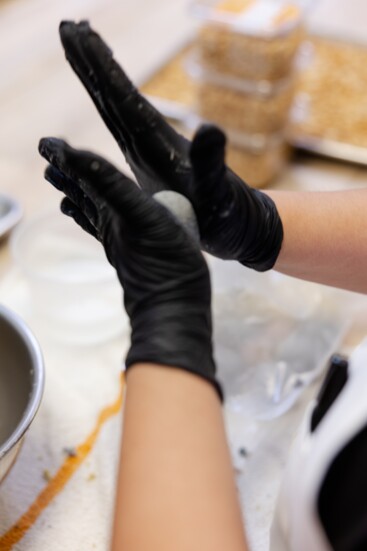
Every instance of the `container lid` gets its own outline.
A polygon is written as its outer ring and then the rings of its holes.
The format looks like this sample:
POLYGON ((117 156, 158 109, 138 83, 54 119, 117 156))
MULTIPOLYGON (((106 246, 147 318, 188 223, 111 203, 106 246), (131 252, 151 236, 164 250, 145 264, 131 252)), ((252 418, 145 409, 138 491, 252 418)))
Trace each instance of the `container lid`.
POLYGON ((273 38, 280 35, 286 34, 298 26, 303 16, 303 10, 308 4, 310 0, 194 0, 191 5, 191 11, 196 17, 209 23, 218 24, 227 27, 234 32, 246 35, 256 36, 260 36, 268 38, 273 38))

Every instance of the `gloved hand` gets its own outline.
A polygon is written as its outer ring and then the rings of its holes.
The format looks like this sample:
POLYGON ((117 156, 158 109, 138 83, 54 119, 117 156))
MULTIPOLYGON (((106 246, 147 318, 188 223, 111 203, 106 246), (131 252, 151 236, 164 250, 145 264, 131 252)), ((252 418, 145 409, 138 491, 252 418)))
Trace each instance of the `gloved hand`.
POLYGON ((155 363, 178 367, 205 378, 214 385, 221 397, 220 385, 216 382, 212 346, 211 295, 209 272, 200 250, 172 214, 104 159, 89 152, 75 150, 61 140, 49 138, 41 140, 39 148, 41 154, 50 163, 45 174, 46 179, 66 195, 61 204, 62 211, 73 218, 81 227, 99 240, 103 245, 109 261, 115 268, 124 291, 124 301, 131 325, 131 344, 126 361, 127 368, 139 362, 155 363))
POLYGON ((150 194, 165 189, 171 189, 187 197, 192 203, 198 219, 202 249, 220 258, 236 260, 259 271, 265 271, 273 267, 280 251, 283 235, 282 224, 274 203, 267 195, 248 186, 226 166, 224 160, 225 138, 221 130, 208 126, 202 127, 195 136, 192 144, 174 130, 159 113, 137 90, 114 59, 111 51, 98 35, 86 23, 62 22, 60 28, 60 33, 67 59, 87 90, 106 124, 116 139, 136 177, 140 186, 150 194))

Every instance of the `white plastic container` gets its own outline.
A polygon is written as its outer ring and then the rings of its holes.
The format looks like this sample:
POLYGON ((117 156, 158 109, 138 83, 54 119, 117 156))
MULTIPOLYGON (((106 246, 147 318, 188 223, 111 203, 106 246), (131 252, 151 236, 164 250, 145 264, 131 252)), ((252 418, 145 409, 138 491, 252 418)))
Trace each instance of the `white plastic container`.
POLYGON ((28 220, 19 225, 14 232, 11 239, 11 249, 13 257, 26 285, 30 313, 39 331, 62 343, 93 345, 117 336, 128 327, 127 317, 123 307, 122 290, 114 270, 107 260, 101 244, 81 230, 74 221, 57 211, 52 211, 28 220))
POLYGON ((294 60, 300 44, 304 36, 304 6, 309 2, 297 0, 195 0, 192 4, 192 14, 203 23, 199 30, 197 40, 197 49, 202 64, 212 70, 222 73, 253 80, 277 80, 289 75, 292 71, 294 60))

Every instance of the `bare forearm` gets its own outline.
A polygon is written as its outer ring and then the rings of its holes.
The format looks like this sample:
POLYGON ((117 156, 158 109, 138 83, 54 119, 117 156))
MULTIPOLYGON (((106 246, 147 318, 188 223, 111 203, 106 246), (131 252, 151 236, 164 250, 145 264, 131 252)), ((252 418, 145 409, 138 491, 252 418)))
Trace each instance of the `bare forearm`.
POLYGON ((136 365, 128 373, 124 427, 113 545, 113 551, 224 551, 246 551, 241 517, 224 429, 221 409, 217 394, 212 386, 198 377, 177 369, 150 365, 136 365))
POLYGON ((365 212, 367 201, 367 190, 352 190, 343 192, 300 192, 272 191, 266 192, 275 202, 284 226, 284 242, 274 269, 291 276, 367 294, 367 221, 365 212))

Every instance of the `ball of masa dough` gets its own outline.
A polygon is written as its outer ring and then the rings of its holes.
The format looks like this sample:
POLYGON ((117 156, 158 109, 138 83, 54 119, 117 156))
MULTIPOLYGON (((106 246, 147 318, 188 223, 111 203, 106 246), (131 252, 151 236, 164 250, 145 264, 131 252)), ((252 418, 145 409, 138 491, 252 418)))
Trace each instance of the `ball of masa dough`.
POLYGON ((174 191, 165 190, 156 193, 153 195, 154 199, 166 207, 174 216, 185 229, 196 241, 200 241, 200 236, 196 216, 190 201, 182 195, 174 191))

